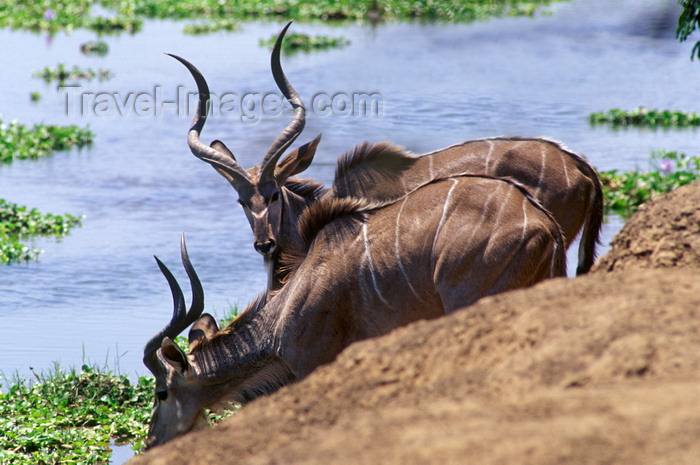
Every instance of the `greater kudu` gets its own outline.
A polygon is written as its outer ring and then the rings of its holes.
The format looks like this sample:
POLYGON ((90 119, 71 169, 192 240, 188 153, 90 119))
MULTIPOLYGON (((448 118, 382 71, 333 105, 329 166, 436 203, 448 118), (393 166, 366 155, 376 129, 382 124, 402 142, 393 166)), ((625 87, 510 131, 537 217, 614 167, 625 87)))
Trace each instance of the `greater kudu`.
MULTIPOLYGON (((295 225, 304 209, 323 195, 363 197, 369 200, 386 200, 386 186, 369 183, 362 185, 351 179, 352 190, 346 186, 325 193, 321 186, 310 181, 294 182, 288 178, 307 169, 313 158, 321 136, 293 151, 277 164, 282 154, 300 134, 305 124, 305 108, 301 99, 284 74, 280 62, 280 47, 290 21, 280 33, 271 54, 271 70, 276 83, 294 109, 294 119, 274 142, 260 164, 246 171, 237 162, 229 149, 218 139, 208 146, 199 141, 207 116, 207 105, 210 98, 209 88, 201 72, 187 60, 171 55, 185 65, 195 79, 199 94, 199 105, 188 135, 188 145, 195 156, 209 163, 232 184, 238 195, 253 231, 255 249, 263 255, 268 277, 268 290, 278 289, 283 279, 279 260, 283 251, 298 249, 300 239, 295 225)), ((501 137, 468 141, 417 157, 418 161, 403 173, 403 182, 388 187, 394 196, 407 193, 437 178, 468 173, 513 178, 528 188, 545 207, 550 210, 562 227, 567 248, 581 231, 577 274, 586 273, 593 264, 603 218, 603 193, 596 171, 582 158, 547 139, 501 137)))
POLYGON ((300 248, 300 241, 296 224, 302 211, 323 193, 322 185, 311 181, 290 180, 289 178, 305 170, 311 163, 321 136, 294 150, 278 163, 279 159, 303 130, 305 123, 305 108, 301 99, 285 77, 280 64, 280 54, 282 39, 291 22, 281 32, 273 49, 271 63, 274 78, 278 86, 294 109, 294 117, 288 126, 275 140, 269 148, 260 165, 246 170, 236 160, 232 152, 220 140, 215 140, 208 146, 200 141, 199 137, 206 120, 210 94, 208 86, 201 73, 188 61, 175 55, 168 54, 185 65, 194 77, 199 91, 199 103, 187 140, 192 153, 199 158, 209 163, 230 182, 238 194, 239 200, 252 229, 254 237, 254 247, 263 257, 268 276, 268 289, 280 288, 279 263, 280 255, 283 250, 300 248))
MULTIPOLYGON (((144 358, 157 379, 156 399, 147 442, 149 448, 193 429, 204 408, 214 409, 228 402, 243 403, 303 378, 320 365, 327 363, 354 341, 382 335, 395 328, 417 320, 439 317, 491 294, 530 285, 549 277, 566 276, 565 252, 561 230, 549 213, 516 182, 491 177, 468 175, 435 180, 396 201, 378 204, 356 199, 326 197, 311 205, 300 218, 300 233, 304 247, 300 255, 286 258, 291 269, 287 283, 278 291, 258 299, 220 333, 208 322, 194 325, 204 338, 191 333, 189 354, 185 354, 172 341, 182 328, 197 318, 200 306, 186 314, 181 291, 165 267, 160 267, 168 279, 176 303, 171 322, 147 344, 144 358)), ((355 149, 354 155, 372 152, 401 152, 388 144, 363 145, 355 149)), ((183 260, 194 289, 200 288, 183 247, 183 260)))

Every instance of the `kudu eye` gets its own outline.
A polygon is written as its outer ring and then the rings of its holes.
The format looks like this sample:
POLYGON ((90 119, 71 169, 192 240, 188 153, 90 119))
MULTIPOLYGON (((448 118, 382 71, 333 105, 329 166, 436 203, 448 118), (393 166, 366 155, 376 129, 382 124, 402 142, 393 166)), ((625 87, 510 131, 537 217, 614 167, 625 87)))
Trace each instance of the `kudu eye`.
POLYGON ((163 401, 167 400, 168 394, 167 390, 159 390, 157 391, 156 392, 156 397, 159 399, 157 400, 163 401))

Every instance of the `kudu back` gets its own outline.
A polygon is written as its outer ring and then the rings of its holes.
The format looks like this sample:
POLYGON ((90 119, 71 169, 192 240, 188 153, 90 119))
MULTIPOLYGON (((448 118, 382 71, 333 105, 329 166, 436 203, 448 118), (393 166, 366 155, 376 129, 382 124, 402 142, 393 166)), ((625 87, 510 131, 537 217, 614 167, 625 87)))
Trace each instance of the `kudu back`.
MULTIPOLYGON (((547 211, 516 182, 491 177, 468 175, 435 180, 398 199, 381 204, 360 199, 326 197, 312 204, 300 218, 301 253, 283 257, 288 269, 288 281, 280 290, 259 298, 224 330, 216 333, 209 320, 200 325, 198 304, 193 304, 195 311, 185 312, 181 292, 165 267, 161 267, 170 284, 175 304, 172 321, 148 343, 143 358, 156 377, 156 399, 147 442, 150 448, 197 427, 203 408, 215 409, 229 402, 243 403, 306 377, 318 366, 332 361, 344 348, 355 341, 377 336, 419 319, 436 318, 489 295, 534 284, 548 277, 566 276, 565 249, 560 227, 547 211), (171 342, 185 325, 196 321, 188 355, 171 342)), ((361 145, 355 154, 400 155, 400 149, 385 144, 361 145)), ((194 289, 199 286, 183 245, 183 260, 194 289)))
MULTIPOLYGON (((364 198, 370 201, 386 201, 387 186, 350 180, 343 190, 324 191, 321 185, 310 181, 294 181, 289 178, 300 173, 311 164, 321 136, 296 149, 279 161, 284 152, 301 133, 305 124, 306 111, 303 102, 284 74, 280 62, 280 48, 290 21, 280 33, 271 54, 271 70, 276 83, 294 109, 294 118, 273 143, 259 166, 244 170, 236 161, 230 150, 220 141, 214 141, 209 147, 199 140, 207 115, 206 109, 210 96, 208 86, 201 72, 185 59, 172 55, 186 66, 194 78, 199 91, 199 105, 188 135, 188 145, 195 156, 209 163, 232 184, 252 228, 255 249, 263 255, 268 277, 268 290, 279 289, 284 278, 279 259, 284 251, 300 249, 300 239, 296 225, 303 210, 323 196, 364 198)), ((388 188, 395 198, 439 178, 468 173, 512 178, 528 188, 536 199, 551 212, 562 227, 567 248, 581 231, 577 274, 586 273, 594 262, 603 219, 603 193, 596 171, 581 157, 546 139, 530 138, 500 137, 468 141, 417 157, 418 161, 404 172, 402 178, 388 188)))

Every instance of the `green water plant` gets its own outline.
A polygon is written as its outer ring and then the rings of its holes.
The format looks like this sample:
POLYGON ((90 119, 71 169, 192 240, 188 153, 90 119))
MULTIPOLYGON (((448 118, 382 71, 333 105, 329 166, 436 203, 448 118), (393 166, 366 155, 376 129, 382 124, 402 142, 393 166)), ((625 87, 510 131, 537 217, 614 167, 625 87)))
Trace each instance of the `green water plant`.
MULTIPOLYGON (((47 374, 34 374, 34 379, 26 380, 16 377, 7 384, 0 373, 0 463, 9 465, 64 464, 105 464, 110 461, 110 444, 130 445, 133 450, 141 450, 145 441, 153 403, 155 381, 153 377, 140 377, 134 382, 105 368, 85 365, 79 370, 64 370, 57 365, 47 374)), ((236 413, 240 407, 231 404, 229 408, 217 413, 205 411, 210 426, 236 413)), ((237 307, 232 306, 220 322, 222 327, 238 314, 237 307)), ((175 341, 187 346, 187 339, 178 337, 175 341)))
POLYGON ((139 449, 146 434, 154 388, 154 378, 142 377, 132 384, 127 377, 83 365, 82 369, 65 371, 57 367, 48 375, 35 375, 36 379, 31 384, 23 380, 16 380, 0 392, 0 463, 23 465, 70 463, 91 464, 105 464, 109 462, 111 443, 132 443, 135 449, 139 449))
POLYGON ((89 41, 80 45, 80 51, 84 54, 90 56, 94 55, 101 56, 106 56, 110 50, 106 42, 100 41, 89 41))
MULTIPOLYGON (((9 264, 29 261, 37 258, 40 251, 23 243, 26 239, 37 236, 65 236, 71 228, 81 226, 81 219, 69 214, 61 215, 47 214, 0 199, 0 264, 9 264)), ((8 125, 0 121, 0 162, 9 163, 15 160, 35 159, 47 156, 54 151, 67 149, 75 146, 80 147, 90 144, 95 136, 88 129, 75 126, 61 126, 37 124, 30 128, 15 121, 8 125)))
POLYGON ((83 27, 86 18, 90 18, 90 10, 94 0, 79 0, 68 2, 64 2, 60 0, 45 0, 36 2, 4 0, 0 0, 0 27, 54 33, 60 31, 69 31, 83 27))
POLYGON ((81 226, 81 218, 68 214, 61 215, 41 213, 36 208, 30 209, 0 198, 0 264, 9 264, 29 261, 37 258, 41 252, 22 243, 25 239, 38 236, 56 236, 61 237, 67 235, 72 228, 81 226))
POLYGON ((695 127, 700 126, 700 114, 677 111, 661 110, 651 110, 640 106, 639 108, 629 111, 617 109, 590 114, 588 118, 591 125, 608 124, 619 127, 626 126, 661 127, 667 128, 674 127, 695 127))
MULTIPOLYGON (((306 51, 323 50, 331 48, 341 48, 351 43, 343 37, 331 37, 322 35, 316 36, 300 33, 293 33, 288 35, 282 45, 282 53, 292 53, 302 51, 306 51)), ((272 49, 277 39, 276 34, 268 39, 260 39, 260 45, 272 49)))
POLYGON ((229 22, 237 22, 264 19, 278 20, 285 19, 295 19, 299 21, 375 21, 418 20, 448 22, 462 22, 506 15, 532 15, 540 8, 561 0, 422 0, 416 1, 392 0, 210 0, 79 0, 68 2, 57 0, 44 0, 37 2, 15 2, 7 0, 0 0, 0 27, 54 33, 79 29, 89 29, 101 32, 136 32, 142 28, 142 18, 173 19, 198 19, 229 22), (110 17, 98 15, 92 10, 95 6, 109 11, 110 17))
POLYGON ((90 18, 86 21, 85 26, 86 28, 102 34, 110 34, 124 32, 133 34, 142 30, 143 22, 141 19, 131 16, 118 16, 116 17, 100 17, 90 18))
POLYGON ((102 81, 111 79, 114 75, 108 70, 101 69, 95 70, 89 68, 83 69, 74 64, 72 69, 67 67, 65 64, 60 63, 54 68, 48 66, 43 69, 32 73, 34 77, 43 79, 47 83, 54 81, 62 84, 69 80, 72 81, 83 80, 90 81, 96 79, 102 81))
POLYGON ((604 190, 606 209, 626 216, 636 211, 641 204, 671 191, 685 184, 700 181, 700 156, 689 156, 683 153, 668 151, 659 151, 652 153, 649 170, 635 170, 627 172, 621 172, 617 170, 600 171, 599 174, 604 190))
MULTIPOLYGON (((372 20, 379 19, 390 20, 421 19, 437 21, 469 21, 499 15, 532 15, 540 7, 548 5, 558 0, 472 0, 416 1, 394 0, 278 0, 272 1, 250 0, 236 0, 228 2, 209 0, 180 1, 176 0, 134 0, 128 3, 130 11, 134 15, 156 18, 180 19, 201 17, 216 18, 234 18, 238 20, 246 20, 266 18, 287 19, 296 19, 300 21, 319 20, 372 20)), ((119 0, 107 0, 102 2, 107 7, 118 9, 123 2, 119 0)))
POLYGON ((0 162, 9 163, 14 160, 33 159, 44 157, 55 151, 65 150, 74 147, 83 147, 91 144, 94 138, 94 134, 89 129, 76 126, 65 126, 38 124, 29 127, 13 120, 9 125, 0 120, 0 162))
POLYGON ((184 26, 183 31, 185 34, 196 35, 222 31, 231 32, 238 29, 238 24, 229 19, 220 19, 222 20, 217 20, 194 24, 184 26))

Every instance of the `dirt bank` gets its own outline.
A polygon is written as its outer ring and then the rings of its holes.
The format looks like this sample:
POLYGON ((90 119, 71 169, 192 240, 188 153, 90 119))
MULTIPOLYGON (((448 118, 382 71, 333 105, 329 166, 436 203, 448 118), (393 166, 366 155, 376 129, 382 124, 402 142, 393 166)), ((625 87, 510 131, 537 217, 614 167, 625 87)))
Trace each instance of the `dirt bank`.
POLYGON ((440 319, 415 323, 381 338, 352 345, 333 363, 320 368, 304 381, 256 401, 216 428, 183 437, 130 461, 134 464, 353 464, 547 464, 617 464, 700 464, 700 205, 700 184, 687 186, 639 211, 616 238, 612 250, 588 277, 552 280, 528 289, 483 299, 470 307, 440 319))

